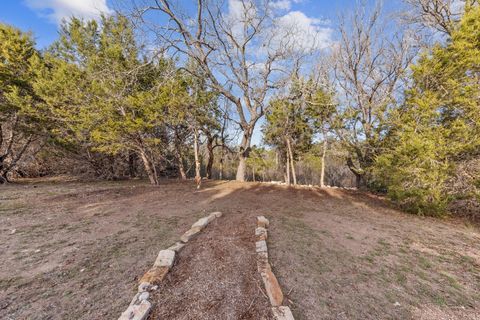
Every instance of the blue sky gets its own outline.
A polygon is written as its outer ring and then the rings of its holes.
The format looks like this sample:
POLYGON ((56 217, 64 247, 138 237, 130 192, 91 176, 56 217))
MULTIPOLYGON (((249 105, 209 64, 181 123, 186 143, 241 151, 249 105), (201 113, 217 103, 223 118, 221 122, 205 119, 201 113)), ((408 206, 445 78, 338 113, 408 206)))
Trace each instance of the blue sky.
MULTIPOLYGON (((35 36, 39 49, 47 46, 56 39, 57 35, 58 23, 62 17, 67 17, 73 14, 89 18, 93 18, 98 11, 107 11, 112 9, 123 3, 128 3, 128 0, 26 0, 7 0, 2 2, 0 13, 0 20, 1 22, 13 25, 25 31, 32 31, 35 36)), ((284 8, 285 12, 297 11, 301 12, 311 19, 321 20, 327 25, 334 27, 337 20, 338 15, 352 8, 359 0, 275 0, 278 6, 284 8)), ((398 5, 398 1, 386 1, 385 6, 389 9, 393 6, 398 5)), ((188 6, 189 1, 193 4, 196 1, 190 0, 182 0, 181 2, 188 6)))

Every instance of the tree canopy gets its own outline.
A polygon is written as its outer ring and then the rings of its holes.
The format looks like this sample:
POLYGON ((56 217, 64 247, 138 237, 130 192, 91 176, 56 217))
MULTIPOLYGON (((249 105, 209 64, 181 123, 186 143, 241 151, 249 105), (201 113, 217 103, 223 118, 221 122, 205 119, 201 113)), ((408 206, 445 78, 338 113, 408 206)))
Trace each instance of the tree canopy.
POLYGON ((220 1, 197 1, 195 18, 184 14, 180 2, 145 0, 146 7, 136 6, 124 12, 110 13, 91 21, 73 17, 61 23, 58 38, 47 48, 38 51, 32 34, 0 23, 0 184, 14 177, 64 173, 92 175, 98 178, 148 178, 151 184, 159 185, 162 177, 194 178, 199 188, 203 177, 283 181, 287 184, 318 183, 360 188, 383 193, 405 210, 419 214, 440 215, 453 212, 459 201, 469 200, 470 208, 480 208, 480 8, 478 1, 460 1, 458 7, 451 1, 407 0, 409 12, 401 14, 402 24, 386 15, 379 4, 362 3, 339 19, 334 45, 324 49, 314 39, 311 47, 301 42, 310 36, 299 34, 295 25, 282 24, 276 11, 264 0, 242 1, 235 15, 220 1))
POLYGON ((389 132, 387 148, 376 160, 376 170, 382 182, 386 185, 389 195, 407 209, 421 213, 440 214, 445 212, 448 203, 455 195, 448 191, 447 181, 452 175, 456 163, 480 155, 480 6, 467 8, 465 14, 452 34, 446 45, 437 45, 429 52, 424 52, 419 61, 413 68, 413 83, 406 92, 407 98, 405 104, 391 114, 391 126, 389 132))

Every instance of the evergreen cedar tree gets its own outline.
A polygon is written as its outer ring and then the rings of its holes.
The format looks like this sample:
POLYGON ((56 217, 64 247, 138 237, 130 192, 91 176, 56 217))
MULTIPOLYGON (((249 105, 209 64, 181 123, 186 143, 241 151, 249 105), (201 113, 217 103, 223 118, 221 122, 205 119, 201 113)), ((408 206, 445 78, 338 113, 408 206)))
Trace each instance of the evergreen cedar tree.
MULTIPOLYGON (((376 158, 375 171, 378 182, 386 187, 391 198, 405 209, 418 214, 440 215, 445 213, 449 203, 457 197, 473 197, 480 201, 480 193, 478 187, 473 189, 473 194, 460 194, 448 191, 448 181, 453 177, 457 163, 480 156, 480 5, 472 7, 467 7, 464 15, 445 46, 437 45, 429 52, 424 52, 417 64, 413 68, 413 82, 406 94, 406 103, 389 115, 390 129, 387 137, 385 151, 376 158)), ((473 172, 473 183, 480 187, 480 172, 473 172)))
MULTIPOLYGON (((114 155, 127 152, 134 154, 139 158, 152 184, 158 184, 157 162, 171 153, 171 141, 175 141, 174 154, 178 167, 183 167, 185 150, 198 141, 198 134, 213 137, 219 128, 218 94, 208 90, 208 85, 178 68, 174 62, 161 56, 151 59, 143 56, 144 50, 137 42, 130 22, 125 16, 116 15, 87 22, 74 18, 62 25, 59 39, 45 52, 37 52, 32 35, 0 23, 0 117, 2 133, 0 143, 0 182, 5 182, 9 173, 23 157, 42 141, 68 149, 114 155)), ((386 191, 389 197, 405 209, 418 214, 440 215, 446 213, 450 202, 460 197, 480 198, 480 172, 473 172, 469 194, 464 194, 449 187, 458 164, 479 157, 480 150, 480 6, 466 4, 464 17, 454 26, 447 42, 424 52, 412 68, 411 84, 405 92, 405 102, 386 113, 384 134, 374 147, 378 150, 369 168, 368 187, 386 191)), ((327 134, 336 134, 339 113, 335 102, 335 94, 325 88, 312 86, 310 80, 295 79, 288 95, 271 100, 263 129, 265 142, 277 150, 286 173, 291 172, 296 181, 294 161, 311 158, 315 135, 322 134, 324 142, 322 163, 324 167, 327 134)), ((254 147, 249 165, 260 174, 275 164, 262 160, 267 150, 254 147)))

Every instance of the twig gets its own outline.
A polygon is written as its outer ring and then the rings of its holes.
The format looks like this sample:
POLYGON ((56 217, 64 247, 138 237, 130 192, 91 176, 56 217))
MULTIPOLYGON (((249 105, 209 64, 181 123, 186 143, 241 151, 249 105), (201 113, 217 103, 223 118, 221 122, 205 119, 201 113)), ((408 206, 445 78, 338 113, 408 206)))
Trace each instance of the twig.
POLYGON ((294 288, 293 286, 288 292, 287 295, 288 297, 294 288))
POLYGON ((251 302, 245 313, 247 313, 250 309, 252 307, 254 300, 255 302, 255 297, 254 297, 251 302))
POLYGON ((258 282, 256 282, 257 286, 258 287, 260 291, 268 301, 269 298, 268 297, 260 286, 259 286, 258 282))

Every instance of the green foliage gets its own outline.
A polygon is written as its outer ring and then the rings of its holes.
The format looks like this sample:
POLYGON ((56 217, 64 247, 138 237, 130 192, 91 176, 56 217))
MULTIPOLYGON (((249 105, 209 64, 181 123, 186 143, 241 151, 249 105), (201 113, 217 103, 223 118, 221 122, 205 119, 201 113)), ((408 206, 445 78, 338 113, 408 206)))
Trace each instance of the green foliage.
POLYGON ((144 63, 139 56, 140 49, 137 44, 129 21, 123 16, 102 17, 100 24, 94 21, 87 22, 74 18, 62 26, 61 36, 46 55, 47 66, 38 69, 39 79, 35 86, 38 93, 43 97, 52 119, 56 119, 59 123, 54 132, 59 139, 69 143, 81 143, 95 150, 115 154, 123 150, 131 150, 137 152, 149 146, 156 146, 159 142, 158 131, 162 124, 166 107, 179 104, 177 91, 185 90, 185 86, 178 85, 174 76, 171 80, 167 75, 174 68, 170 62, 160 59, 151 63, 144 63))
MULTIPOLYGON (((204 79, 200 80, 199 78, 192 76, 186 72, 178 72, 176 81, 171 83, 175 86, 169 96, 171 100, 173 96, 178 102, 174 108, 170 108, 168 114, 168 124, 175 125, 181 124, 186 126, 193 130, 193 128, 202 129, 205 131, 218 130, 220 125, 218 120, 220 116, 220 111, 217 103, 218 97, 217 93, 208 89, 204 79)), ((188 69, 199 69, 194 63, 189 62, 188 69)))
POLYGON ((324 145, 316 143, 312 145, 312 147, 308 152, 303 155, 302 159, 306 166, 318 174, 320 171, 322 167, 322 157, 323 149, 324 145))
POLYGON ((33 85, 36 76, 35 71, 36 66, 43 63, 42 57, 34 47, 34 43, 31 34, 24 33, 13 27, 0 23, 0 183, 7 181, 9 172, 16 168, 18 163, 24 159, 27 153, 33 154, 32 144, 47 139, 46 131, 50 124, 46 120, 41 104, 41 99, 34 92, 33 85))
POLYGON ((391 127, 386 142, 386 151, 376 158, 375 171, 376 176, 387 188, 389 196, 407 210, 421 214, 440 215, 446 212, 447 205, 452 198, 447 189, 447 181, 452 175, 456 162, 478 155, 480 150, 480 6, 469 8, 454 32, 448 44, 444 47, 437 45, 430 54, 425 53, 413 70, 413 83, 411 89, 407 91, 407 99, 404 106, 390 115, 391 127))
POLYGON ((325 135, 327 126, 330 123, 332 115, 335 113, 337 106, 334 101, 334 97, 332 93, 326 90, 325 88, 313 86, 310 80, 307 84, 307 87, 311 89, 307 93, 304 97, 306 104, 306 108, 305 112, 311 124, 315 131, 320 132, 325 135))
POLYGON ((436 143, 446 143, 437 136, 436 132, 426 130, 420 134, 413 132, 402 132, 401 137, 393 149, 377 157, 374 173, 387 187, 388 193, 391 199, 401 205, 406 210, 414 213, 436 215, 444 213, 449 199, 445 192, 445 183, 448 177, 450 166, 445 157, 445 146, 436 143))
POLYGON ((275 165, 274 156, 271 151, 265 149, 260 147, 252 146, 252 149, 250 153, 249 158, 247 158, 247 165, 254 170, 257 175, 266 175, 269 170, 274 169, 275 165))
POLYGON ((13 115, 22 117, 20 125, 25 129, 34 126, 38 115, 35 104, 38 100, 32 89, 32 84, 34 77, 34 67, 41 59, 34 47, 35 44, 30 34, 24 33, 13 27, 4 24, 0 24, 0 121, 4 121, 9 117, 13 115))
POLYGON ((266 115, 266 123, 263 128, 264 140, 267 144, 273 146, 283 154, 287 153, 287 139, 289 139, 292 146, 293 157, 296 159, 310 148, 314 132, 310 124, 306 106, 302 98, 302 94, 299 82, 295 82, 291 89, 289 97, 275 99, 270 102, 270 106, 266 115))
POLYGON ((116 15, 102 18, 99 22, 72 18, 62 26, 59 40, 54 43, 45 55, 45 63, 35 66, 37 80, 34 85, 35 91, 44 100, 43 107, 47 112, 50 122, 56 124, 51 131, 58 142, 67 147, 74 148, 80 147, 88 152, 93 151, 111 155, 134 152, 143 161, 152 183, 158 183, 156 176, 156 159, 164 158, 169 146, 169 129, 184 127, 191 131, 218 127, 218 109, 216 105, 217 95, 205 89, 206 84, 189 76, 176 67, 174 61, 161 57, 148 58, 142 57, 143 49, 137 42, 131 22, 124 16, 116 15))

